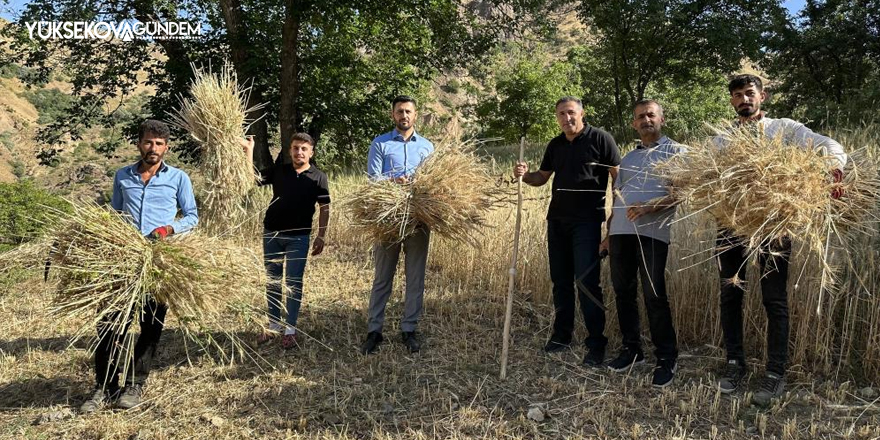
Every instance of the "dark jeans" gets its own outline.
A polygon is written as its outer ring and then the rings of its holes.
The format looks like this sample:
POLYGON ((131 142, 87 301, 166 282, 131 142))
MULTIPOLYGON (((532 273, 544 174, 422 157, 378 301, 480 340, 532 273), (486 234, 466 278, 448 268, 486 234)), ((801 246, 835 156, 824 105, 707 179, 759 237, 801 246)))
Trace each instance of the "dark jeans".
MULTIPOLYGON (((571 341, 575 319, 575 281, 579 279, 596 301, 604 305, 603 295, 600 283, 600 264, 598 249, 601 239, 601 222, 577 222, 558 220, 548 220, 548 247, 550 274, 553 285, 553 299, 555 310, 552 340, 568 345, 571 341)), ((585 343, 589 349, 604 349, 608 339, 604 336, 605 316, 604 309, 594 302, 583 289, 577 288, 577 297, 588 333, 585 343)))
POLYGON ((610 236, 610 266, 612 282, 614 289, 619 323, 624 346, 641 352, 641 339, 639 310, 637 300, 638 278, 641 278, 644 300, 656 359, 676 359, 678 355, 676 334, 673 325, 671 311, 666 292, 665 273, 668 251, 668 244, 649 237, 631 234, 610 236))
MULTIPOLYGON (((768 355, 766 370, 782 375, 786 368, 789 332, 789 317, 787 299, 787 281, 791 242, 787 239, 784 242, 763 246, 759 253, 759 259, 761 274, 761 288, 763 303, 767 316, 767 351, 768 355)), ((746 277, 746 248, 739 239, 722 230, 719 234, 717 246, 721 283, 721 322, 728 359, 734 359, 745 362, 745 356, 743 346, 743 318, 742 307, 744 292, 743 284, 746 277), (730 282, 734 277, 738 279, 738 283, 730 282)))
POLYGON ((120 317, 119 313, 109 314, 100 320, 97 327, 99 340, 95 353, 95 369, 97 386, 110 390, 118 389, 119 373, 126 371, 125 382, 126 386, 134 384, 143 385, 148 377, 162 331, 167 310, 167 306, 156 302, 153 298, 148 298, 141 313, 134 312, 140 314, 140 324, 141 332, 135 343, 133 356, 126 356, 130 363, 124 368, 120 368, 120 355, 126 353, 125 338, 132 321, 132 317, 128 317, 121 331, 116 331, 110 325, 120 317))
POLYGON ((288 293, 286 299, 287 318, 286 323, 288 328, 292 329, 296 328, 303 295, 303 278, 309 251, 310 235, 288 235, 266 230, 263 237, 264 255, 264 262, 268 277, 267 288, 268 316, 271 324, 282 325, 281 309, 282 299, 282 282, 287 287, 288 293), (282 281, 283 269, 283 265, 286 265, 286 275, 282 281))

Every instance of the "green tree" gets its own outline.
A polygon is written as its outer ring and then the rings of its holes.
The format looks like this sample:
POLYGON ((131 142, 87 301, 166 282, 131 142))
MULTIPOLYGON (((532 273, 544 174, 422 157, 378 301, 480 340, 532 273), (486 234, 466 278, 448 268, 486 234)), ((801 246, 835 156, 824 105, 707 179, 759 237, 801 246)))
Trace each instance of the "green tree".
POLYGON ((605 87, 613 103, 612 114, 599 115, 602 120, 612 126, 612 131, 619 133, 628 125, 628 111, 633 102, 645 98, 649 86, 656 81, 668 80, 683 86, 689 84, 704 68, 722 75, 737 69, 744 58, 756 59, 760 54, 762 36, 784 12, 777 0, 581 0, 580 14, 584 22, 598 37, 597 45, 589 54, 593 59, 588 66, 601 70, 583 75, 586 79, 607 77, 605 87))
MULTIPOLYGON (((250 128, 257 141, 257 166, 265 166, 270 161, 268 145, 271 131, 278 133, 283 145, 294 131, 306 131, 320 139, 325 132, 333 135, 333 142, 343 153, 366 148, 370 137, 387 127, 388 102, 394 95, 420 89, 442 70, 472 63, 487 51, 505 30, 528 24, 465 7, 457 0, 419 0, 401 3, 345 0, 326 2, 307 0, 222 0, 218 2, 175 0, 113 0, 83 3, 54 0, 35 0, 29 3, 17 25, 4 31, 15 38, 13 56, 46 77, 60 59, 72 78, 76 100, 69 117, 44 130, 43 141, 54 144, 66 135, 77 138, 85 127, 101 123, 100 104, 112 97, 129 96, 137 83, 139 70, 149 72, 149 83, 158 90, 150 105, 152 116, 164 120, 191 78, 190 62, 217 64, 229 58, 241 79, 253 84, 252 100, 269 104, 250 116, 261 120, 250 128), (128 43, 87 40, 30 40, 24 32, 23 23, 37 21, 93 20, 120 21, 134 17, 142 22, 158 20, 171 21, 197 18, 206 23, 202 40, 159 40, 154 43, 138 40, 128 43)), ((528 0, 480 1, 491 11, 503 4, 515 14, 542 6, 545 2, 528 0)))
POLYGON ((773 108, 819 126, 836 125, 860 122, 864 119, 876 120, 875 107, 880 98, 880 0, 841 0, 821 1, 809 0, 796 22, 784 21, 778 23, 777 31, 769 42, 765 60, 774 93, 773 108))
POLYGON ((554 105, 557 99, 565 95, 582 96, 583 90, 576 78, 577 72, 574 66, 564 60, 546 63, 523 55, 508 68, 498 70, 493 95, 485 98, 481 104, 477 106, 477 114, 484 128, 482 135, 486 137, 500 137, 509 142, 517 141, 522 136, 534 141, 545 141, 559 132, 554 113, 554 105))

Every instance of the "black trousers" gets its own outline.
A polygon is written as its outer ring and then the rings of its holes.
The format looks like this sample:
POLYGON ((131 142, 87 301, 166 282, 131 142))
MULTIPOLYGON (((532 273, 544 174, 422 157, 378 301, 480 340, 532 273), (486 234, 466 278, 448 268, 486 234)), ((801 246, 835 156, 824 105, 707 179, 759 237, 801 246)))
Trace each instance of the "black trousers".
MULTIPOLYGON (((789 333, 789 314, 787 300, 787 283, 791 245, 790 239, 762 246, 759 253, 759 261, 761 273, 761 288, 763 303, 768 320, 766 332, 768 356, 766 370, 780 375, 784 374, 786 368, 789 333)), ((718 261, 720 270, 721 286, 721 299, 720 304, 722 329, 728 358, 746 362, 743 346, 743 317, 742 308, 746 270, 747 250, 740 239, 732 236, 728 231, 721 230, 717 241, 718 261), (735 276, 738 282, 732 282, 735 276)))
POLYGON ((167 307, 150 298, 145 303, 142 313, 139 313, 141 332, 135 343, 133 356, 129 359, 131 363, 124 368, 120 365, 120 357, 125 351, 124 341, 133 317, 128 317, 122 329, 113 329, 110 324, 119 317, 119 313, 106 315, 98 324, 98 333, 99 341, 95 354, 95 370, 97 386, 113 391, 119 388, 119 375, 122 371, 126 371, 125 383, 126 387, 133 384, 143 385, 148 377, 164 324, 167 307))
POLYGON ((548 251, 551 280, 553 284, 553 298, 555 310, 552 340, 565 344, 570 344, 574 328, 576 303, 575 283, 578 278, 586 289, 577 288, 577 297, 588 333, 585 344, 589 349, 604 349, 608 339, 604 336, 605 318, 604 310, 596 303, 603 304, 603 295, 600 283, 600 264, 598 249, 601 239, 601 222, 575 222, 556 220, 548 220, 548 251))
POLYGON ((612 283, 614 288, 619 324, 624 346, 633 350, 641 351, 641 338, 639 308, 637 303, 638 279, 641 279, 643 298, 647 314, 651 336, 657 359, 676 359, 678 355, 677 340, 666 290, 665 273, 668 251, 668 244, 649 237, 632 234, 614 235, 609 237, 610 251, 609 255, 612 283))

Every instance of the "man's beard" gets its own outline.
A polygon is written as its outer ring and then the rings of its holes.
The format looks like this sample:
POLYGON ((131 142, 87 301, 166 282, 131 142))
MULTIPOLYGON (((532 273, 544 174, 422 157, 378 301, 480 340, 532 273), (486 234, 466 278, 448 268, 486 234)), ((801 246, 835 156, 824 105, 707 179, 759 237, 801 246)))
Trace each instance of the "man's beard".
POLYGON ((411 127, 412 129, 412 124, 409 124, 405 125, 402 123, 398 123, 397 122, 396 127, 399 132, 403 132, 409 130, 411 127))
POLYGON ((147 164, 152 165, 162 162, 163 156, 158 154, 152 153, 148 153, 143 155, 142 156, 142 161, 147 164), (150 158, 152 154, 155 154, 156 159, 155 160, 151 159, 150 158))
POLYGON ((742 117, 751 117, 755 115, 759 111, 756 107, 752 106, 744 106, 746 107, 742 107, 737 110, 738 115, 742 117))

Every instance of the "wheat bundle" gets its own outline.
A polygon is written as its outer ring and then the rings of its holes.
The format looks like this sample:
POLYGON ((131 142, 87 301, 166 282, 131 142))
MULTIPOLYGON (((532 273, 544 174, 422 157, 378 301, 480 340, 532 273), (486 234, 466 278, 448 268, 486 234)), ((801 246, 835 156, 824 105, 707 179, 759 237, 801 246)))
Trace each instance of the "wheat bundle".
POLYGON ((171 118, 172 124, 186 130, 200 146, 199 157, 200 169, 208 183, 199 189, 202 228, 214 232, 220 232, 223 225, 230 219, 240 219, 245 210, 246 198, 255 185, 257 175, 239 142, 251 122, 247 118, 248 113, 262 106, 248 107, 250 88, 240 85, 232 66, 225 63, 218 74, 192 66, 194 74, 189 90, 190 98, 180 97, 180 107, 171 118))
MULTIPOLYGON (((263 269, 261 257, 248 249, 217 238, 203 236, 195 233, 172 237, 164 241, 149 241, 122 215, 94 204, 74 205, 71 214, 56 213, 41 243, 51 243, 51 273, 59 280, 49 315, 58 318, 69 318, 82 324, 73 339, 93 335, 97 324, 112 332, 119 333, 128 327, 131 320, 136 322, 149 297, 168 306, 169 311, 177 318, 181 332, 204 348, 216 348, 218 353, 225 357, 229 356, 216 339, 203 333, 233 315, 249 314, 244 319, 262 319, 262 312, 249 307, 255 295, 261 295, 264 287, 263 269)), ((127 337, 123 349, 123 358, 133 356, 132 338, 127 337)), ((242 345, 220 325, 220 332, 229 337, 235 349, 243 349, 242 345)))
POLYGON ((344 203, 353 218, 354 223, 374 239, 386 242, 400 242, 421 226, 426 226, 435 234, 457 241, 461 241, 476 245, 480 227, 484 225, 485 214, 504 199, 503 190, 497 186, 491 175, 488 166, 475 154, 473 142, 449 142, 438 145, 437 150, 421 164, 410 180, 405 183, 397 183, 392 180, 371 181, 360 186, 344 203))
POLYGON ((684 201, 692 211, 708 211, 715 217, 717 226, 743 238, 745 245, 754 250, 787 237, 801 240, 809 250, 821 254, 831 231, 870 231, 874 221, 872 213, 879 191, 876 165, 860 150, 851 154, 841 183, 831 179, 831 171, 839 165, 819 149, 805 148, 788 143, 783 137, 770 138, 749 128, 726 128, 718 130, 720 137, 691 145, 685 155, 676 156, 657 167, 657 172, 669 181, 678 199, 684 201), (833 191, 842 191, 843 197, 835 199, 830 196, 833 191))

